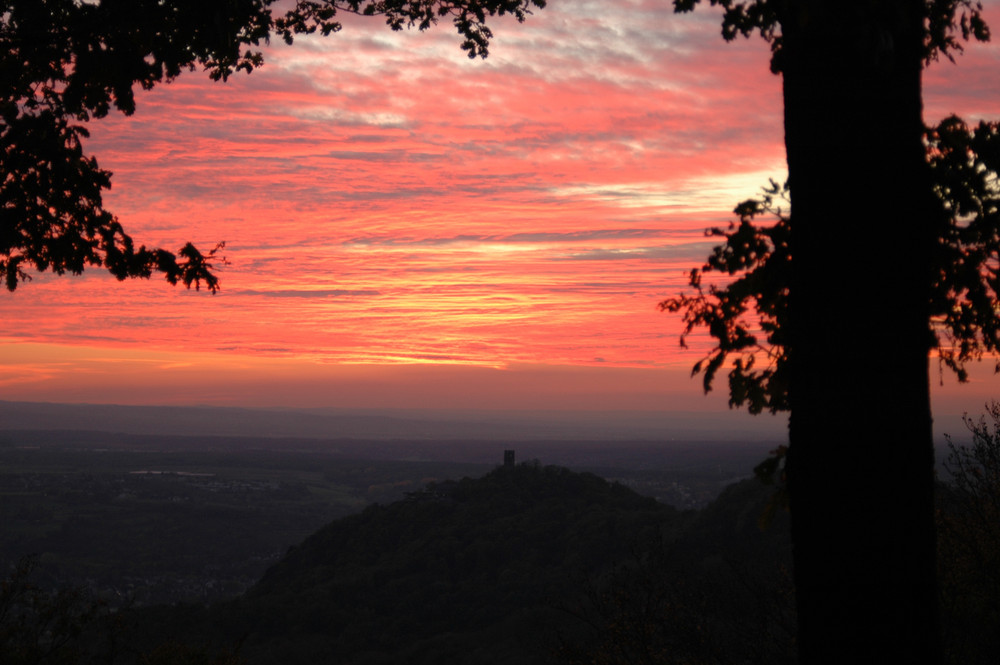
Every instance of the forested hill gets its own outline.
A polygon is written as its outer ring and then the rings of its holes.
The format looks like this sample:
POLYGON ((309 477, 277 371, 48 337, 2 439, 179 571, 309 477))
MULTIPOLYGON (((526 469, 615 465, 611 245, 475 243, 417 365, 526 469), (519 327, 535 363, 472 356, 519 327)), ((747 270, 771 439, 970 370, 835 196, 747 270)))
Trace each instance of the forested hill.
POLYGON ((240 653, 252 663, 495 663, 550 663, 559 626, 572 620, 558 607, 579 599, 589 582, 616 563, 630 558, 639 543, 653 541, 678 528, 684 517, 668 507, 590 474, 578 474, 562 468, 523 465, 498 469, 481 478, 435 484, 405 500, 385 506, 375 505, 357 515, 333 522, 290 551, 244 598, 213 610, 211 618, 197 620, 219 626, 231 637, 247 636, 240 653))
POLYGON ((188 616, 201 630, 213 626, 212 642, 243 640, 240 653, 251 665, 289 665, 333 662, 348 665, 430 664, 481 665, 584 662, 611 644, 615 650, 635 640, 654 650, 681 640, 706 647, 713 656, 758 642, 771 658, 790 644, 787 635, 777 638, 770 633, 790 609, 787 598, 764 598, 788 590, 778 571, 788 549, 785 523, 762 532, 757 522, 774 490, 751 480, 732 487, 708 511, 683 513, 588 473, 576 473, 560 467, 526 464, 496 469, 481 478, 436 483, 400 502, 372 506, 359 514, 332 522, 291 550, 243 598, 212 609, 207 616, 188 616), (640 626, 648 621, 659 627, 635 637, 616 633, 622 625, 640 626), (699 636, 663 632, 664 627, 686 629, 696 625, 699 636))

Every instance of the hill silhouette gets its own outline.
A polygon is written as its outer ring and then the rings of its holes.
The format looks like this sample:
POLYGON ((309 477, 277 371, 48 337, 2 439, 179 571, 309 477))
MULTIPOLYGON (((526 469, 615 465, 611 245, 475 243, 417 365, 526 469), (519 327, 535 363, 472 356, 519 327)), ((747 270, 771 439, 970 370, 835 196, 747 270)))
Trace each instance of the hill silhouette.
POLYGON ((762 534, 756 520, 772 490, 752 481, 734 486, 710 512, 686 514, 591 474, 531 463, 497 469, 480 478, 434 483, 396 503, 375 506, 329 524, 292 549, 240 599, 207 609, 154 610, 146 615, 159 627, 158 640, 184 635, 185 640, 229 645, 242 640, 241 654, 251 665, 333 662, 349 665, 471 663, 519 664, 550 663, 561 654, 570 661, 607 638, 605 623, 615 621, 595 600, 602 593, 614 592, 619 608, 646 613, 642 621, 661 622, 663 617, 628 593, 670 587, 674 603, 684 600, 686 611, 711 630, 736 635, 729 623, 744 621, 728 600, 753 594, 753 584, 773 585, 773 578, 749 571, 759 561, 774 570, 786 534, 779 528, 762 534), (678 595, 674 583, 685 579, 697 597, 678 595), (648 580, 641 579, 643 564, 656 558, 648 580), (743 557, 750 563, 736 571, 732 562, 743 557))
POLYGON ((674 509, 589 473, 575 473, 560 467, 521 464, 497 469, 481 478, 438 483, 393 504, 371 506, 359 514, 336 520, 293 548, 241 599, 206 609, 187 607, 144 611, 144 631, 152 642, 180 637, 193 642, 242 643, 241 654, 248 662, 289 664, 328 662, 374 665, 380 663, 550 663, 560 626, 571 628, 577 620, 560 608, 581 598, 587 583, 632 555, 639 542, 656 540, 679 528, 686 517, 674 509))
POLYGON ((551 627, 564 620, 555 603, 578 592, 583 582, 626 554, 638 538, 651 538, 679 520, 676 511, 591 474, 576 474, 563 468, 526 465, 498 469, 481 478, 439 483, 392 505, 370 507, 361 514, 331 523, 292 550, 239 602, 227 607, 230 625, 251 631, 243 653, 253 662, 307 663, 332 658, 343 663, 436 663, 545 662, 553 644, 551 627))

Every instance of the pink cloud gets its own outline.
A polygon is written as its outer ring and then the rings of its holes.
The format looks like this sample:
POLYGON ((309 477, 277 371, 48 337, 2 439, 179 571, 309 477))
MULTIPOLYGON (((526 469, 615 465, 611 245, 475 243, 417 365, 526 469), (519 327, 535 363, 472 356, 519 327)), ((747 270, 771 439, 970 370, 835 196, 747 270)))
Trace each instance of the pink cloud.
MULTIPOLYGON (((685 288, 687 270, 702 263, 708 249, 701 229, 729 222, 731 207, 783 173, 780 80, 768 72, 769 49, 758 39, 725 44, 718 35, 718 16, 709 11, 676 17, 667 3, 629 2, 610 10, 607 3, 583 2, 548 8, 522 25, 502 21, 488 61, 468 61, 447 27, 424 34, 390 33, 379 23, 350 19, 343 32, 325 40, 305 39, 292 48, 273 45, 260 71, 218 85, 195 73, 139 96, 134 118, 112 117, 93 125, 89 147, 116 176, 106 202, 140 242, 177 248, 185 241, 228 242, 222 292, 214 297, 144 282, 120 284, 100 273, 56 280, 44 275, 6 298, 7 329, 20 331, 17 341, 199 354, 214 358, 280 358, 312 363, 450 363, 500 367, 533 364, 643 368, 687 366, 700 351, 678 349, 679 322, 655 309, 658 301, 685 288)), ((928 73, 928 106, 975 113, 997 108, 995 47, 971 47, 957 67, 938 65, 928 73)))

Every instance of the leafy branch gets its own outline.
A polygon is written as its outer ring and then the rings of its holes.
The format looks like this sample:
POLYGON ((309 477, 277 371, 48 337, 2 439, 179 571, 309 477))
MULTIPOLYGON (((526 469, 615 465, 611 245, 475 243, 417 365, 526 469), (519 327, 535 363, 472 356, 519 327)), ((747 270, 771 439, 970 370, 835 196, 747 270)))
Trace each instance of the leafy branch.
MULTIPOLYGON (((729 362, 729 406, 746 408, 752 413, 788 410, 788 295, 791 288, 791 220, 787 185, 779 185, 772 179, 759 198, 743 201, 734 210, 740 221, 726 229, 712 228, 706 234, 724 239, 701 267, 691 270, 688 283, 693 292, 661 301, 660 310, 681 314, 685 325, 680 341, 683 347, 694 332, 705 328, 716 346, 693 366, 692 375, 702 374, 705 392, 710 391, 719 371, 729 362), (735 278, 726 285, 704 283, 708 272, 735 278)), ((935 216, 933 272, 929 297, 928 351, 936 350, 941 366, 954 372, 960 381, 968 380, 967 363, 993 356, 997 373, 1000 367, 1000 209, 1000 122, 980 122, 974 129, 953 115, 925 132, 927 158, 942 214, 935 216)))
POLYGON ((690 271, 689 285, 694 291, 693 295, 684 294, 660 302, 660 310, 674 313, 681 312, 685 326, 679 343, 686 348, 688 338, 697 330, 704 327, 716 341, 716 347, 693 367, 692 376, 702 373, 705 393, 710 391, 717 374, 727 360, 732 358, 732 368, 729 374, 730 407, 746 406, 751 413, 759 413, 765 409, 774 412, 787 409, 787 356, 785 350, 788 286, 790 280, 789 219, 786 215, 788 188, 771 180, 760 198, 743 201, 734 210, 740 222, 730 224, 729 229, 711 228, 705 235, 725 238, 724 243, 716 247, 703 266, 690 271), (737 277, 727 285, 704 284, 705 275, 711 271, 737 277), (764 224, 754 222, 761 216, 773 217, 774 221, 764 224))

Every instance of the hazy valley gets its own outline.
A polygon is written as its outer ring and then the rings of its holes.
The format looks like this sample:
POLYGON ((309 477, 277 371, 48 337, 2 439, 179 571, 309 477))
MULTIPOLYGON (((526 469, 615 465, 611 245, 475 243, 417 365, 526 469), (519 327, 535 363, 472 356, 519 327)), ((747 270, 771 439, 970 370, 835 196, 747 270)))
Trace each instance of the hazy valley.
MULTIPOLYGON (((547 438, 526 436, 531 426, 496 426, 481 437, 472 436, 484 422, 320 413, 307 427, 340 425, 343 434, 376 422, 382 437, 295 435, 294 412, 265 427, 268 413, 250 410, 94 408, 0 403, 0 522, 0 562, 26 601, 0 597, 21 624, 0 621, 0 636, 9 654, 60 641, 60 661, 24 659, 11 662, 110 662, 123 665, 342 663, 356 665, 407 663, 793 663, 795 628, 788 529, 781 488, 754 478, 753 470, 780 441, 754 435, 693 439, 580 437, 548 420, 547 438), (200 422, 215 434, 194 434, 200 422), (505 451, 514 451, 516 464, 505 463, 505 451), (33 634, 30 625, 49 626, 33 634)), ((948 579, 946 625, 965 641, 992 620, 965 600, 966 588, 984 588, 979 568, 960 567, 948 579)), ((988 641, 976 636, 960 662, 991 653, 988 641)), ((945 509, 954 498, 944 490, 945 509)))

